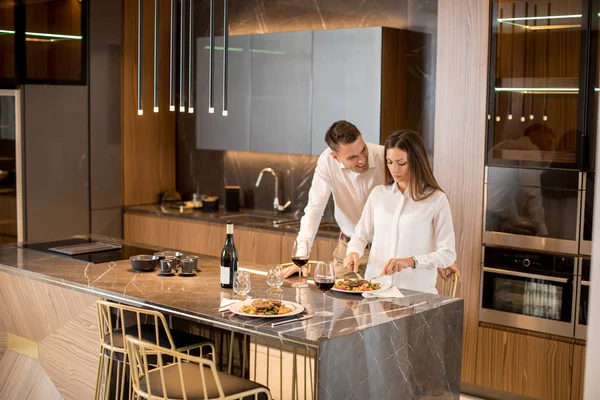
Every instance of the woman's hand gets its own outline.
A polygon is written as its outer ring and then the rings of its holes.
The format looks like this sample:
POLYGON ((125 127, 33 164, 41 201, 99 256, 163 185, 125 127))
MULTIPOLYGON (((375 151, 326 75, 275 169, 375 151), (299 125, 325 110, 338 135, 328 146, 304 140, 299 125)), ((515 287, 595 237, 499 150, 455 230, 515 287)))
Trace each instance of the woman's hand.
POLYGON ((395 258, 389 259, 382 271, 380 275, 381 276, 387 275, 391 275, 398 272, 405 268, 414 268, 414 262, 413 258, 409 257, 410 258, 395 258))
MULTIPOLYGON (((294 265, 292 265, 285 268, 281 271, 281 275, 284 279, 288 278, 298 272, 298 267, 294 265)), ((306 267, 302 267, 302 276, 307 277, 308 273, 308 269, 306 267)))
POLYGON ((357 272, 360 262, 360 258, 357 252, 352 252, 348 254, 344 260, 344 268, 350 271, 357 272))
POLYGON ((448 280, 453 276, 451 275, 456 274, 458 280, 460 280, 460 272, 457 267, 456 263, 453 264, 446 268, 440 268, 438 269, 438 273, 443 280, 448 280))

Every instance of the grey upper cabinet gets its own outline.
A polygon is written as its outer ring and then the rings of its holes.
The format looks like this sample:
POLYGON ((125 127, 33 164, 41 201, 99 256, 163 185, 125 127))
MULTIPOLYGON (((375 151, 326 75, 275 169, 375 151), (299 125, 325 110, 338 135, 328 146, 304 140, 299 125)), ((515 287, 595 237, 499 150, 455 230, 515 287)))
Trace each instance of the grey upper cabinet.
POLYGON ((380 130, 381 81, 382 28, 346 29, 313 32, 312 122, 311 126, 312 138, 311 153, 318 156, 326 147, 324 140, 325 133, 333 122, 344 119, 350 121, 357 126, 365 140, 379 144, 380 130))
POLYGON ((312 31, 279 33, 264 35, 252 35, 251 88, 250 151, 301 154, 311 154, 311 101, 312 31))
POLYGON ((216 44, 213 75, 214 89, 215 111, 212 115, 208 113, 209 63, 209 38, 197 38, 196 89, 196 147, 201 149, 218 150, 249 150, 250 144, 250 73, 251 69, 250 36, 231 36, 229 40, 229 59, 228 72, 229 82, 228 105, 228 116, 222 116, 223 88, 222 84, 223 74, 223 37, 217 37, 215 41, 216 44))
MULTIPOLYGON (((215 114, 208 114, 208 38, 197 39, 197 94, 196 107, 197 149, 234 150, 295 154, 318 155, 325 149, 324 136, 327 129, 334 121, 347 119, 358 127, 366 141, 377 143, 393 130, 404 127, 406 88, 406 32, 390 28, 375 27, 334 30, 290 32, 259 35, 234 36, 230 37, 229 98, 229 116, 222 117, 222 47, 215 49, 215 114)), ((222 38, 217 38, 217 47, 222 45, 222 38)))

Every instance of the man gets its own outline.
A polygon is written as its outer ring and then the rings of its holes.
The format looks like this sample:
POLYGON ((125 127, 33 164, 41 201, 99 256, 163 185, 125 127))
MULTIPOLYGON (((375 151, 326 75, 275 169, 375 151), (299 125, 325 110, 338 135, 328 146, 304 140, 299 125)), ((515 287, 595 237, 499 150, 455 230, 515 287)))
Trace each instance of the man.
MULTIPOLYGON (((297 240, 305 240, 312 246, 322 217, 330 196, 333 194, 335 206, 335 219, 341 231, 338 244, 333 254, 333 258, 337 277, 342 277, 348 272, 343 267, 343 261, 346 255, 347 244, 361 215, 363 207, 372 189, 385 182, 385 163, 383 151, 383 146, 364 142, 358 129, 351 122, 341 120, 336 122, 327 130, 325 138, 328 148, 319 157, 313 178, 308 201, 301 224, 297 240)), ((360 261, 359 274, 364 275, 369 253, 368 247, 360 261)), ((292 267, 285 271, 284 278, 297 271, 296 267, 292 267)))
MULTIPOLYGON (((356 126, 347 121, 341 120, 332 124, 325 134, 325 142, 329 147, 319 156, 309 194, 308 202, 302 218, 297 240, 307 241, 310 249, 313 243, 330 196, 333 194, 335 208, 334 213, 335 220, 341 231, 338 243, 333 253, 333 260, 337 279, 347 275, 354 277, 354 273, 347 271, 343 265, 346 255, 347 245, 361 216, 363 208, 372 189, 385 183, 385 163, 384 146, 365 142, 356 126)), ((360 259, 358 273, 363 277, 368 260, 370 244, 360 259)), ((290 266, 283 271, 283 277, 287 278, 298 271, 297 266, 290 266)), ((458 272, 454 265, 444 270, 438 270, 443 279, 449 279, 448 270, 458 272)), ((306 267, 302 272, 306 276, 306 267)))

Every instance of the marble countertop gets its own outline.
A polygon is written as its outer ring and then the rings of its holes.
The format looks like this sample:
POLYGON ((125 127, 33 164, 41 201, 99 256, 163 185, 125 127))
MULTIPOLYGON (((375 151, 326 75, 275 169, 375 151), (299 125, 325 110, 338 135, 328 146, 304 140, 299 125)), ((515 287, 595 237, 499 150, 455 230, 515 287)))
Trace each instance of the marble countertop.
MULTIPOLYGON (((271 212, 259 210, 246 209, 242 209, 238 212, 227 212, 221 207, 217 213, 204 212, 201 210, 186 210, 182 212, 174 208, 168 208, 159 204, 146 205, 130 206, 123 208, 126 213, 147 214, 161 217, 178 218, 189 220, 193 220, 218 224, 226 224, 227 220, 226 216, 235 216, 232 219, 237 226, 241 226, 287 233, 298 233, 299 225, 274 225, 272 221, 277 220, 288 222, 299 222, 299 218, 292 214, 280 214, 276 216, 271 212), (251 214, 253 221, 246 221, 242 218, 235 218, 243 214, 251 214), (260 221, 262 215, 266 220, 260 221)), ((317 233, 317 237, 328 238, 338 238, 340 231, 334 221, 322 221, 321 227, 317 233)))
MULTIPOLYGON (((326 296, 326 309, 334 312, 334 317, 314 317, 305 321, 293 322, 277 327, 271 327, 272 320, 237 316, 229 312, 217 312, 222 299, 233 297, 232 290, 222 289, 219 283, 219 260, 214 257, 199 255, 199 264, 202 271, 191 277, 176 276, 162 277, 155 272, 137 272, 131 269, 129 259, 112 263, 92 264, 53 254, 18 247, 14 245, 0 246, 0 271, 34 279, 128 304, 153 308, 162 312, 230 330, 248 333, 303 345, 316 346, 321 342, 358 333, 374 326, 391 323, 395 325, 399 320, 451 303, 460 302, 464 300, 417 292, 403 291, 405 298, 385 299, 368 299, 356 294, 347 294, 330 291, 326 296)), ((302 304, 309 315, 323 307, 323 298, 321 293, 312 283, 309 288, 295 289, 290 286, 297 277, 284 284, 280 298, 302 304)), ((278 297, 267 294, 265 266, 257 265, 241 265, 251 271, 251 298, 278 297)), ((119 242, 123 241, 93 235, 93 239, 119 242)))

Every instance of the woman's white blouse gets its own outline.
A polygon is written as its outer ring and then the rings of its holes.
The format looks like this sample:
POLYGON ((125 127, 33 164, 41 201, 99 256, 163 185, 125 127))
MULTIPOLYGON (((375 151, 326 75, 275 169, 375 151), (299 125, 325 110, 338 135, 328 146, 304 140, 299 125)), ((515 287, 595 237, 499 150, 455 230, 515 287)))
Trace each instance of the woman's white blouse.
POLYGON ((373 189, 365 205, 361 216, 347 249, 347 253, 356 252, 361 257, 368 243, 372 243, 365 279, 378 277, 389 259, 396 258, 416 257, 418 264, 416 269, 405 269, 391 276, 385 276, 379 279, 382 282, 391 284, 401 288, 425 292, 436 293, 437 268, 446 268, 456 260, 455 247, 455 238, 450 207, 446 194, 436 190, 429 198, 415 202, 407 189, 403 194, 395 184, 378 186, 373 189))

